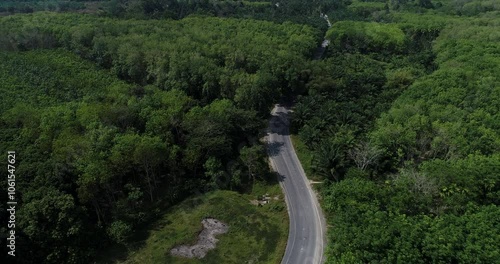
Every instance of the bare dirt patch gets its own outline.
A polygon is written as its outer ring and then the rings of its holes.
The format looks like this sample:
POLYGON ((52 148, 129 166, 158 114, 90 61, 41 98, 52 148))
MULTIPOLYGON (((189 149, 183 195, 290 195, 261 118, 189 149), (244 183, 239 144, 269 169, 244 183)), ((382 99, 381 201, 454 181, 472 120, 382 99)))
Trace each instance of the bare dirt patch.
MULTIPOLYGON (((258 198, 257 200, 250 200, 250 202, 252 205, 261 206, 268 204, 271 202, 271 197, 266 192, 266 194, 259 197, 258 198)), ((279 196, 276 196, 272 199, 276 200, 279 200, 279 196)))
POLYGON ((228 229, 228 225, 216 219, 212 218, 207 218, 202 220, 203 229, 198 236, 198 240, 196 244, 189 246, 185 245, 181 245, 173 248, 169 251, 172 255, 177 256, 189 258, 193 258, 195 257, 200 259, 206 256, 208 251, 215 248, 218 240, 214 237, 217 235, 227 233, 228 229))

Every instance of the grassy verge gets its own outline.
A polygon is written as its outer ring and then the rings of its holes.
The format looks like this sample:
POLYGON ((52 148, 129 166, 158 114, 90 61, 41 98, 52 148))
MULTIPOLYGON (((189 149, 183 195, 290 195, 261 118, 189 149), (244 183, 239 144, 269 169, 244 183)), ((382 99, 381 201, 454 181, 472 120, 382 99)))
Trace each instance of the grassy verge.
POLYGON ((160 219, 148 228, 146 238, 130 248, 127 257, 114 263, 266 263, 279 263, 285 250, 288 232, 288 217, 282 192, 278 184, 267 185, 260 183, 254 186, 253 191, 249 194, 241 194, 230 191, 217 191, 191 198, 172 208, 160 219), (201 219, 211 217, 221 220, 229 225, 228 233, 217 236, 219 240, 215 249, 208 252, 207 256, 202 259, 190 259, 171 256, 169 252, 174 246, 185 244, 194 244, 197 240, 198 233, 202 230, 201 219), (253 205, 249 202, 264 194, 268 194, 273 198, 277 197, 279 200, 271 199, 270 203, 262 206, 253 205))
POLYGON ((291 139, 296 153, 307 177, 311 180, 315 181, 319 181, 323 180, 321 176, 316 175, 312 172, 311 165, 313 157, 313 154, 300 139, 297 135, 291 135, 291 139))

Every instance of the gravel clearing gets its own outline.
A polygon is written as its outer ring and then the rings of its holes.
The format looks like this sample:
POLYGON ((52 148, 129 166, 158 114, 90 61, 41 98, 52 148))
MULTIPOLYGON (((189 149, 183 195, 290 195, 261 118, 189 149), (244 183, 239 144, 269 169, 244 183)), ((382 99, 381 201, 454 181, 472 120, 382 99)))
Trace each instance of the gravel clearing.
POLYGON ((169 251, 172 255, 177 256, 189 258, 193 258, 195 257, 200 259, 206 256, 208 251, 215 248, 217 243, 218 239, 215 238, 215 235, 223 234, 227 232, 229 227, 224 223, 216 219, 212 218, 207 218, 202 220, 203 229, 198 236, 198 240, 197 243, 191 246, 181 245, 173 248, 169 251))

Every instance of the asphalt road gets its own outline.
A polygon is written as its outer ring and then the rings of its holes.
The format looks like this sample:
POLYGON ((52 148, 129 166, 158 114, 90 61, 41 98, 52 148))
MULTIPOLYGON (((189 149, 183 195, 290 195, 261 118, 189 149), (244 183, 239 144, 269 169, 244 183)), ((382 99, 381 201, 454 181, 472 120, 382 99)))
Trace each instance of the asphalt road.
POLYGON ((279 174, 280 184, 284 191, 290 220, 289 235, 286 250, 281 263, 284 264, 318 264, 324 262, 323 252, 326 241, 325 237, 326 229, 325 220, 315 194, 312 189, 294 150, 289 134, 289 110, 282 106, 276 105, 272 112, 272 117, 269 124, 269 130, 266 138, 271 165, 275 171, 279 174))

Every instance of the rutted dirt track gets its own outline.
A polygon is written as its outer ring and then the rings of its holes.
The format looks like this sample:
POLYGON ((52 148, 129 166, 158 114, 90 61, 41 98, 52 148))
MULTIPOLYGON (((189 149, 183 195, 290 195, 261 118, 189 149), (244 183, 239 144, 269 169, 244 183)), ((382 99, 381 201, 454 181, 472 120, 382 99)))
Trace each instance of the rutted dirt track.
POLYGON ((208 251, 215 248, 217 243, 218 239, 215 238, 215 235, 223 234, 227 232, 229 228, 227 224, 223 223, 216 219, 212 218, 208 218, 201 220, 204 228, 199 234, 197 243, 193 245, 189 246, 183 245, 175 247, 171 249, 170 253, 175 256, 190 258, 201 258, 205 257, 208 251))

